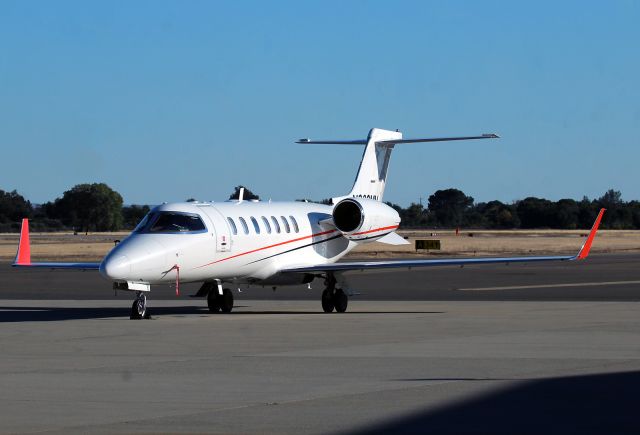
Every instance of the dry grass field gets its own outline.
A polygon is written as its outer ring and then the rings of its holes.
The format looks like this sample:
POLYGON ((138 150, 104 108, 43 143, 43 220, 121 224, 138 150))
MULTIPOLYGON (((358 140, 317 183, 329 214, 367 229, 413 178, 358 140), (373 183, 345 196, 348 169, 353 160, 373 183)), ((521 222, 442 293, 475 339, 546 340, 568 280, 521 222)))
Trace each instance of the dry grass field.
MULTIPOLYGON (((578 251, 585 238, 587 231, 579 230, 554 230, 462 231, 457 237, 453 231, 399 231, 399 233, 410 241, 410 245, 392 246, 379 243, 371 243, 357 248, 347 257, 356 258, 384 258, 422 256, 526 255, 551 254, 570 254, 578 251), (414 244, 416 239, 436 239, 441 241, 441 251, 415 251, 414 244)), ((129 233, 97 233, 88 235, 67 233, 31 233, 33 260, 70 261, 99 261, 114 245, 114 240, 122 240, 129 233)), ((592 253, 640 251, 640 231, 631 230, 627 231, 601 230, 595 240, 592 253)), ((0 234, 0 260, 7 261, 14 260, 18 241, 18 234, 0 234)))
MULTIPOLYGON (((87 235, 81 234, 75 235, 69 232, 59 233, 30 233, 32 260, 69 261, 100 261, 114 245, 114 241, 124 239, 128 234, 127 232, 109 233, 91 233, 87 235)), ((19 234, 0 234, 0 260, 12 260, 15 256, 19 238, 19 234)))

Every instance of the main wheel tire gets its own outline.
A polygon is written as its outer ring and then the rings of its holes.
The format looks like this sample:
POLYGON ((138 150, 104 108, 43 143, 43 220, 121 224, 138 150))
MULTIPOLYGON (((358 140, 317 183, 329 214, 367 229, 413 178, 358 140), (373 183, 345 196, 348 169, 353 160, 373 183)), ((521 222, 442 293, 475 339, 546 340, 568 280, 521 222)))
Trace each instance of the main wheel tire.
POLYGON ((135 319, 135 320, 144 318, 146 314, 146 305, 145 301, 138 298, 136 298, 133 302, 132 306, 131 311, 130 319, 135 319))
POLYGON ((229 313, 232 311, 234 304, 234 299, 231 290, 224 288, 222 296, 218 295, 220 302, 220 308, 223 313, 229 313))
POLYGON ((329 313, 333 312, 335 306, 333 296, 329 290, 325 289, 322 294, 322 298, 321 299, 323 311, 326 313, 329 313))
POLYGON ((343 313, 346 311, 348 304, 348 298, 347 296, 342 289, 336 289, 336 290, 333 296, 333 300, 336 311, 336 312, 343 313))
POLYGON ((220 311, 220 298, 216 287, 215 289, 210 290, 207 296, 207 301, 208 307, 211 313, 216 313, 220 311))

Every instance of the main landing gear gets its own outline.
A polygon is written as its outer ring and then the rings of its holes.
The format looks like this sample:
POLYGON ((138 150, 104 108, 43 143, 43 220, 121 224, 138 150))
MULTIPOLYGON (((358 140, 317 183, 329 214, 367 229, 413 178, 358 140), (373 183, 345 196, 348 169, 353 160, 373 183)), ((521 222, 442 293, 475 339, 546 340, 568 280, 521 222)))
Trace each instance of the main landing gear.
POLYGON ((348 297, 344 291, 340 288, 336 288, 336 277, 332 274, 328 274, 326 278, 326 287, 322 294, 321 300, 323 311, 327 313, 333 312, 334 308, 336 312, 342 313, 346 311, 348 304, 348 297))
POLYGON ((229 313, 232 311, 234 304, 234 299, 231 290, 227 288, 223 289, 223 292, 221 296, 215 285, 208 293, 207 297, 207 301, 210 312, 215 313, 220 312, 225 313, 229 313))
POLYGON ((141 291, 136 291, 136 299, 134 300, 132 305, 130 319, 138 319, 149 318, 147 311, 146 301, 146 297, 145 293, 141 291))

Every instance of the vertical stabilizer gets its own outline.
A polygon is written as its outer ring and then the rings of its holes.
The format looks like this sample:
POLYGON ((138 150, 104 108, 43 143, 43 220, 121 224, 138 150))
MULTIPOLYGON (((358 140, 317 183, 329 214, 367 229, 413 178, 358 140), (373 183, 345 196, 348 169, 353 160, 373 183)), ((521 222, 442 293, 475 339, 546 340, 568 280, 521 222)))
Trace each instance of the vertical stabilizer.
POLYGON ((374 128, 370 130, 360 166, 352 189, 348 196, 366 198, 381 201, 384 193, 390 157, 392 151, 394 147, 394 143, 382 143, 385 141, 402 140, 402 132, 374 128))

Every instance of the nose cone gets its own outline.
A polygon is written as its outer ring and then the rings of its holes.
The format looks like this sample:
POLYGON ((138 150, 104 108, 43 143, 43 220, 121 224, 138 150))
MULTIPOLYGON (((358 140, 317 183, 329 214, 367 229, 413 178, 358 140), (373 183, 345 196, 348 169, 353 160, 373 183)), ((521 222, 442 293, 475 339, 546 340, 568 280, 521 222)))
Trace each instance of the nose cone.
POLYGON ((119 255, 117 256, 109 256, 101 263, 99 271, 105 277, 112 280, 125 279, 131 274, 131 260, 125 255, 119 255))
POLYGON ((153 237, 148 237, 149 235, 144 234, 140 236, 136 235, 129 237, 113 248, 101 264, 100 269, 101 274, 108 279, 116 281, 141 281, 150 282, 163 278, 162 273, 168 269, 166 248, 153 237))

